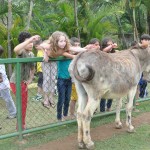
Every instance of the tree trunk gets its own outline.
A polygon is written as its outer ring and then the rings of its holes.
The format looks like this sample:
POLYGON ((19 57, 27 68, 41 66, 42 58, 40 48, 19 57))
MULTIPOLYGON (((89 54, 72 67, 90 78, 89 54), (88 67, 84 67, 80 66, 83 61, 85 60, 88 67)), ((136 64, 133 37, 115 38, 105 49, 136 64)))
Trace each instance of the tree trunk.
POLYGON ((148 34, 150 34, 150 10, 148 10, 147 18, 148 28, 148 34))
POLYGON ((74 0, 74 11, 75 21, 77 29, 77 36, 79 39, 80 41, 80 34, 78 20, 77 7, 77 0, 74 0))
POLYGON ((30 23, 32 16, 33 4, 34 4, 33 1, 35 0, 30 0, 30 7, 27 20, 27 24, 26 29, 28 30, 30 27, 30 23))
POLYGON ((121 36, 122 34, 123 44, 123 48, 127 48, 128 47, 127 44, 126 39, 124 33, 124 31, 122 27, 120 19, 116 13, 115 16, 116 14, 116 19, 117 19, 120 30, 121 36))
POLYGON ((133 15, 132 13, 133 17, 133 21, 134 35, 134 41, 135 41, 139 42, 138 33, 137 27, 136 24, 135 9, 135 4, 136 4, 135 0, 132 0, 132 5, 133 15))
MULTIPOLYGON (((8 58, 11 58, 12 53, 11 52, 11 34, 12 20, 12 0, 8 0, 8 19, 7 24, 8 32, 7 36, 8 44, 8 58)), ((8 66, 8 70, 9 78, 11 76, 12 70, 12 66, 10 63, 8 66)))

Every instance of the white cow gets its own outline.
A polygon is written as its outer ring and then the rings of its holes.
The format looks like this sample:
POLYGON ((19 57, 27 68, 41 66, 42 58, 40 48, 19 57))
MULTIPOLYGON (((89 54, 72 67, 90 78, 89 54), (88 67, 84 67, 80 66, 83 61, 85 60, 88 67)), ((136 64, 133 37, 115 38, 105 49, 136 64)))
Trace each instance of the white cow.
POLYGON ((79 148, 85 148, 90 149, 94 148, 94 143, 91 139, 90 132, 90 127, 91 117, 98 106, 100 98, 113 98, 117 100, 116 115, 115 124, 116 122, 116 128, 122 128, 122 124, 120 120, 120 109, 122 101, 121 98, 127 95, 128 97, 128 102, 126 106, 126 123, 129 132, 133 132, 134 128, 131 122, 131 114, 133 106, 133 100, 136 93, 137 85, 140 79, 142 71, 145 79, 149 80, 148 76, 150 72, 150 48, 144 49, 140 48, 125 50, 115 53, 106 53, 101 51, 91 50, 78 54, 75 58, 70 65, 69 70, 71 75, 75 80, 75 84, 78 96, 78 108, 77 112, 78 132, 78 140, 79 148))

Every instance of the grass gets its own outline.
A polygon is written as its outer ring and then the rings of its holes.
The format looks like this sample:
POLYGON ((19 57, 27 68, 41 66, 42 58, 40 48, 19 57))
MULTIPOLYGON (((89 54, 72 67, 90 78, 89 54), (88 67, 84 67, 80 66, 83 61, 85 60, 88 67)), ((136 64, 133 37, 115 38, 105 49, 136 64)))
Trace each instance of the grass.
MULTIPOLYGON (((76 122, 71 124, 65 125, 58 127, 56 127, 42 131, 41 131, 34 133, 27 137, 27 140, 25 144, 19 144, 17 143, 18 139, 17 137, 8 139, 1 140, 0 143, 0 150, 22 150, 28 147, 38 146, 53 140, 60 139, 77 132, 77 126, 76 122)), ((105 150, 132 150, 149 150, 150 134, 150 125, 141 125, 141 127, 137 128, 136 129, 137 132, 133 134, 129 134, 125 133, 120 135, 115 135, 109 139, 104 141, 99 141, 95 142, 96 146, 96 150, 100 150, 98 149, 105 150)), ((106 117, 107 116, 92 119, 91 127, 94 128, 103 124, 108 124, 106 123, 114 122, 115 116, 111 115, 106 117)), ((137 113, 133 112, 133 116, 136 116, 142 113, 146 112, 150 112, 149 102, 145 102, 141 102, 139 108, 137 108, 141 111, 137 113)), ((125 113, 121 113, 121 119, 125 119, 125 113)))
MULTIPOLYGON (((59 138, 62 138, 71 134, 77 132, 77 127, 76 122, 72 124, 65 125, 58 127, 57 127, 34 133, 31 134, 28 138, 26 143, 22 145, 20 145, 15 141, 18 141, 18 137, 11 138, 2 140, 0 142, 0 150, 21 150, 27 147, 37 146, 59 138), (62 131, 58 133, 58 131, 62 131)), ((57 122, 56 115, 56 109, 57 108, 48 110, 43 107, 40 102, 33 102, 32 99, 36 94, 37 90, 36 83, 34 83, 30 85, 29 90, 29 97, 27 110, 27 114, 26 118, 27 128, 32 128, 46 125, 57 122)), ((4 135, 10 133, 12 133, 16 131, 16 119, 8 120, 5 119, 8 113, 5 104, 5 102, 0 99, 0 123, 3 127, 0 131, 0 135, 4 135)), ((111 115, 106 117, 107 116, 92 119, 91 127, 94 128, 98 126, 112 122, 114 122, 115 116, 111 115)), ((150 112, 149 102, 148 101, 140 104, 141 105, 137 108, 141 111, 138 113, 132 113, 132 116, 136 116, 144 112, 150 112)), ((105 145, 99 146, 99 142, 98 142, 96 142, 96 147, 103 148, 107 148, 107 141, 105 145)), ((108 144, 111 140, 115 139, 114 144, 117 140, 118 134, 117 136, 112 138, 108 140, 108 144)), ((121 119, 125 119, 125 113, 121 113, 121 119)), ((116 108, 115 107, 115 101, 113 101, 113 104, 112 109, 116 108)), ((124 98, 123 103, 123 108, 126 101, 124 98)), ((16 101, 14 95, 13 97, 14 101, 16 101)), ((55 102, 57 102, 57 98, 56 96, 55 102)), ((121 135, 121 137, 124 136, 127 138, 125 135, 121 135)), ((112 147, 113 145, 113 140, 111 145, 112 147)), ((105 142, 100 142, 104 144, 105 142)), ((141 127, 142 128, 147 128, 145 127, 141 127)), ((122 141, 119 142, 122 144, 122 141)), ((142 150, 146 150, 146 147, 145 149, 142 150)), ((117 148, 114 149, 117 150, 117 148)), ((140 134, 139 137, 140 139, 140 134)), ((119 148, 119 143, 118 146, 119 148)))
POLYGON ((98 142, 100 141, 96 142, 95 141, 96 147, 96 149, 94 150, 121 150, 119 149, 124 150, 149 150, 150 148, 149 144, 150 142, 150 125, 142 125, 142 126, 136 129, 136 133, 132 134, 124 133, 126 134, 116 135, 115 135, 109 139, 104 141, 98 142))

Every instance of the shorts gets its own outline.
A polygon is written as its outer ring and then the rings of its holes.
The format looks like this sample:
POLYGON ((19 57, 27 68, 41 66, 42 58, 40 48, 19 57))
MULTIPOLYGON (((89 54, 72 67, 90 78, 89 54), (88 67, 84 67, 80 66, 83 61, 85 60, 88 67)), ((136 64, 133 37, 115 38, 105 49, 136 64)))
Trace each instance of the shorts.
POLYGON ((78 98, 76 90, 75 85, 76 84, 72 83, 72 87, 71 100, 76 101, 77 101, 78 98))
POLYGON ((41 88, 42 88, 43 84, 43 73, 41 72, 37 72, 38 78, 38 82, 37 86, 41 88))

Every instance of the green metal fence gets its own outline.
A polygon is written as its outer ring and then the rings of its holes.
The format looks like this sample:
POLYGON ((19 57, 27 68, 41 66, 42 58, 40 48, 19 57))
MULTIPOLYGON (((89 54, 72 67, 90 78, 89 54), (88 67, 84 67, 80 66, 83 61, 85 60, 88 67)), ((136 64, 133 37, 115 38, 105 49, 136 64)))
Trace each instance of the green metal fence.
MULTIPOLYGON (((23 135, 29 133, 36 131, 42 130, 58 126, 74 122, 77 120, 68 117, 68 119, 61 122, 57 120, 57 106, 54 108, 50 107, 50 109, 43 107, 42 102, 44 100, 35 101, 34 98, 36 96, 37 92, 37 79, 36 74, 35 72, 35 77, 33 81, 28 87, 28 99, 26 117, 26 122, 27 126, 25 130, 22 129, 22 115, 21 94, 21 90, 20 86, 21 82, 21 64, 26 63, 33 63, 42 62, 42 58, 9 58, 11 59, 6 59, 0 60, 0 64, 5 64, 6 68, 9 68, 7 67, 10 63, 14 69, 15 67, 16 69, 16 95, 15 95, 11 92, 12 97, 15 103, 17 110, 17 118, 11 119, 6 119, 8 112, 5 105, 5 101, 0 97, 0 126, 2 127, 0 130, 0 139, 8 138, 11 137, 18 136, 18 139, 21 140, 23 139, 23 135), (17 130, 16 128, 17 125, 17 130)), ((107 112, 101 113, 98 108, 94 116, 95 117, 113 114, 115 113, 115 100, 113 100, 111 111, 107 112)), ((56 91, 54 100, 56 105, 57 103, 58 97, 57 93, 57 89, 58 88, 54 87, 56 91)), ((54 61, 63 60, 63 58, 61 57, 57 59, 51 59, 50 62, 54 61)), ((122 111, 124 111, 126 100, 124 97, 123 102, 123 107, 122 111)), ((149 100, 150 98, 146 96, 146 98, 137 100, 140 101, 149 100)), ((76 106, 77 108, 77 103, 76 106)))

